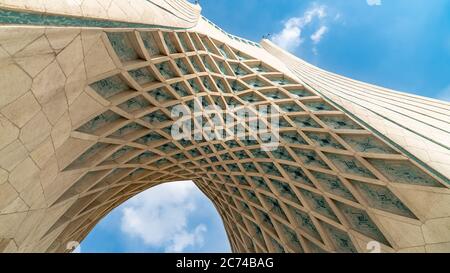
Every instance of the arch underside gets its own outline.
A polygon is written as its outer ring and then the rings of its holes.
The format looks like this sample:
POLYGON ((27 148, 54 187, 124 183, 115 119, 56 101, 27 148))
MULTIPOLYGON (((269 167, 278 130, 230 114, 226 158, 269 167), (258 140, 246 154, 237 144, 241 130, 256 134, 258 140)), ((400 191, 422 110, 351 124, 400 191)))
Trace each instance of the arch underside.
MULTIPOLYGON (((1 207, 0 223, 10 221, 18 224, 4 224, 0 230, 0 251, 31 251, 64 252, 68 242, 82 240, 102 217, 132 196, 161 183, 192 179, 214 204, 222 218, 233 252, 366 252, 367 242, 379 241, 382 251, 446 251, 450 250, 448 207, 428 207, 433 200, 441 205, 449 204, 449 185, 442 179, 367 128, 317 92, 262 60, 228 44, 194 31, 142 30, 60 30, 61 36, 67 40, 66 47, 54 51, 55 57, 41 72, 34 74, 9 50, 13 62, 7 64, 8 69, 23 69, 33 81, 30 91, 25 90, 24 95, 1 106, 2 119, 20 130, 15 140, 5 144, 25 147, 25 158, 14 166, 2 163, 8 178, 1 185, 11 185, 18 194, 1 207), (268 126, 268 132, 272 132, 270 121, 275 115, 279 120, 279 147, 271 151, 263 150, 264 140, 243 121, 238 122, 242 135, 233 134, 237 128, 229 128, 224 121, 219 127, 206 112, 201 112, 192 119, 193 134, 203 135, 201 139, 175 140, 170 132, 176 120, 170 113, 176 105, 203 109, 209 105, 217 105, 224 114, 229 113, 232 106, 252 112, 260 105, 274 106, 279 113, 255 117, 268 126), (31 94, 41 107, 25 123, 10 114, 16 102, 31 94), (206 127, 216 129, 216 138, 210 139, 201 130, 206 127), (26 176, 32 169, 36 175, 26 176)), ((41 34, 51 45, 50 30, 41 34)))

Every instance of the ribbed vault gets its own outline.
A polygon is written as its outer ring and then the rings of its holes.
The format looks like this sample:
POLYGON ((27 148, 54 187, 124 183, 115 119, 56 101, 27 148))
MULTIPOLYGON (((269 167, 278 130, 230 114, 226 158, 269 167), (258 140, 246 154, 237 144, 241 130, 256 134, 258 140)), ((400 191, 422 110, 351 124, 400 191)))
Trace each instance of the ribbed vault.
POLYGON ((117 68, 94 77, 86 83, 85 95, 95 99, 101 106, 92 111, 88 103, 79 105, 72 111, 85 111, 91 113, 74 124, 70 137, 57 151, 60 183, 65 186, 55 187, 47 200, 49 207, 61 207, 59 214, 41 235, 38 241, 52 241, 45 251, 56 252, 66 251, 67 242, 82 240, 101 218, 114 208, 136 194, 161 183, 182 180, 192 180, 211 199, 223 220, 233 251, 240 252, 366 252, 366 242, 378 241, 384 251, 395 251, 401 248, 378 215, 383 215, 407 223, 419 223, 425 219, 416 205, 403 198, 405 193, 420 187, 438 191, 446 190, 448 186, 394 147, 386 143, 317 93, 267 64, 224 43, 195 32, 177 31, 112 31, 101 33, 101 39, 117 68), (261 105, 273 106, 278 112, 256 117, 268 125, 267 132, 272 132, 270 120, 276 117, 279 121, 279 148, 272 150, 264 150, 265 141, 243 120, 238 120, 242 135, 236 135, 224 120, 219 127, 205 110, 191 116, 192 134, 200 134, 202 139, 177 140, 172 137, 172 126, 176 121, 171 112, 176 105, 182 105, 191 110, 216 105, 224 115, 233 107, 253 112, 261 105), (213 128, 216 138, 211 139, 203 132, 203 128, 213 128), (217 128, 223 129, 219 138, 217 128))
POLYGON ((450 246, 449 121, 450 107, 448 103, 405 94, 363 83, 321 70, 291 55, 267 41, 258 44, 229 34, 200 15, 201 8, 183 0, 85 1, 4 1, 0 6, 0 202, 0 252, 66 252, 73 242, 80 242, 107 213, 136 194, 159 184, 172 181, 193 180, 213 203, 221 216, 234 252, 365 252, 378 245, 383 252, 449 252, 450 246), (186 136, 180 139, 171 131, 182 122, 186 136), (182 116, 174 114, 180 106, 192 114, 182 116))

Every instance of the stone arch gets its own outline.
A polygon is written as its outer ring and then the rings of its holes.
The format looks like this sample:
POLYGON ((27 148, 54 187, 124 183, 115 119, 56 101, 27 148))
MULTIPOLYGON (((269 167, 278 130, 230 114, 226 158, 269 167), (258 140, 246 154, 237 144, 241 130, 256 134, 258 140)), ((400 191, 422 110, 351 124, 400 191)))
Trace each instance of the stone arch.
MULTIPOLYGON (((50 29, 42 30, 25 48, 49 49, 49 52, 37 51, 36 65, 26 57, 9 52, 13 61, 5 70, 33 80, 20 98, 13 98, 2 107, 3 126, 11 138, 2 141, 14 160, 19 150, 24 147, 20 163, 1 162, 7 176, 3 187, 11 186, 11 197, 5 206, 7 213, 0 214, 0 250, 64 252, 69 241, 81 241, 102 217, 114 208, 136 194, 161 183, 179 180, 192 180, 213 202, 222 218, 233 250, 237 252, 365 252, 367 243, 378 241, 383 251, 424 250, 427 244, 440 243, 446 235, 438 235, 433 231, 446 224, 433 219, 446 214, 447 208, 439 208, 432 214, 424 208, 424 198, 448 204, 448 185, 445 180, 414 160, 397 146, 387 141, 295 76, 244 50, 196 31, 157 29, 107 29, 50 29), (208 141, 201 129, 215 124, 207 113, 201 112, 192 119, 193 133, 200 131, 201 139, 175 140, 171 133, 172 126, 176 121, 171 114, 172 108, 180 104, 190 109, 216 105, 225 113, 233 106, 253 112, 258 105, 272 105, 278 112, 251 117, 267 124, 267 132, 277 131, 278 149, 265 149, 262 137, 242 120, 232 126, 242 126, 241 135, 233 134, 226 122, 223 137, 208 141), (38 106, 28 119, 17 117, 17 107, 25 105, 31 109, 36 102, 38 106), (271 127, 270 119, 278 118, 279 130, 271 127), (41 71, 32 72, 39 65, 43 67, 41 71), (417 193, 422 199, 410 198, 417 193)), ((20 33, 26 33, 27 29, 16 29, 20 33)), ((259 45, 246 45, 257 50, 259 45)))

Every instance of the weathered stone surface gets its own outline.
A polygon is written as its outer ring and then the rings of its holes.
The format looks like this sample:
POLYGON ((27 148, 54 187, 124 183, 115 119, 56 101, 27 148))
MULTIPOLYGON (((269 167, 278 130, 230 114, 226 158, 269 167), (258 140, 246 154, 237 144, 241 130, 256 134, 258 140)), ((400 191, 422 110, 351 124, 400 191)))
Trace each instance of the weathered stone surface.
POLYGON ((31 91, 24 95, 8 105, 3 108, 0 112, 17 126, 20 128, 26 123, 42 108, 35 98, 31 91))
POLYGON ((24 71, 14 64, 9 65, 0 67, 0 89, 2 92, 2 98, 0 101, 0 108, 8 104, 17 99, 26 93, 30 89, 32 80, 24 71))

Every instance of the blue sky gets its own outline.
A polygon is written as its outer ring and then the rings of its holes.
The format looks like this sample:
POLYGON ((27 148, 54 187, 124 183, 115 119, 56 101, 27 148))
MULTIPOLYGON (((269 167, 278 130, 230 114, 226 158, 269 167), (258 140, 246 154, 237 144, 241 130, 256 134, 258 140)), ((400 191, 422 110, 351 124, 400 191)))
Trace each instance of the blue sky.
MULTIPOLYGON (((440 0, 427 1, 419 0, 321 0, 314 1, 294 0, 202 0, 203 15, 230 33, 258 42, 264 35, 271 34, 271 39, 298 56, 324 69, 360 80, 397 90, 450 101, 450 1, 440 0)), ((186 181, 158 186, 135 197, 112 212, 99 223, 81 245, 81 252, 225 252, 230 251, 225 232, 220 218, 212 204, 191 182, 186 181)))

